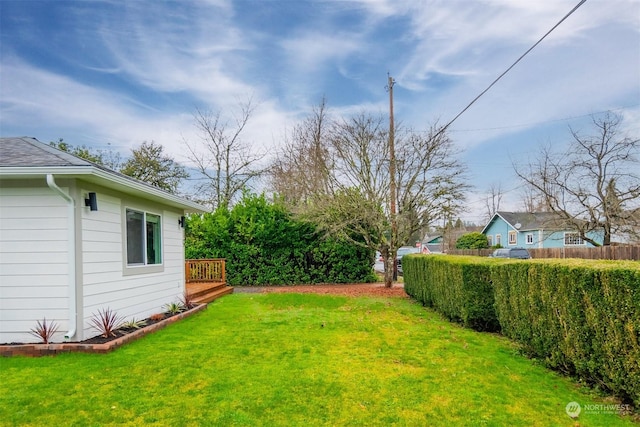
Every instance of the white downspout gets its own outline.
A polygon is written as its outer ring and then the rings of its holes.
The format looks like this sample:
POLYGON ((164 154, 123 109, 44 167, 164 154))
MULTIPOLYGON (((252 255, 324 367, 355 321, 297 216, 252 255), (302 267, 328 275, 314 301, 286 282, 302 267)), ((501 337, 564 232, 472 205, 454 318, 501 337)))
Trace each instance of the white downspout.
POLYGON ((75 264, 76 260, 75 247, 75 203, 73 198, 56 185, 54 178, 52 174, 46 174, 46 180, 48 187, 61 196, 67 202, 68 210, 68 239, 69 243, 68 254, 68 261, 69 269, 68 276, 69 298, 69 330, 65 335, 65 339, 71 339, 76 333, 77 314, 76 305, 76 268, 75 264))

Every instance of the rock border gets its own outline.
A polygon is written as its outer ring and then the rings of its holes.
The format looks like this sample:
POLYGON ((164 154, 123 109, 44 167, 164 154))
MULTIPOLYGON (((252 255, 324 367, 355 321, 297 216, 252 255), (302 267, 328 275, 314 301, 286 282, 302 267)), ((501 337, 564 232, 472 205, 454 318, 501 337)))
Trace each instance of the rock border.
POLYGON ((75 342, 44 344, 14 344, 0 345, 0 356, 6 357, 19 356, 39 357, 44 356, 52 356, 63 353, 78 352, 100 354, 106 354, 120 347, 125 344, 140 338, 163 328, 170 324, 201 311, 207 308, 207 304, 201 304, 191 309, 178 314, 132 332, 105 343, 93 344, 79 342, 75 342))

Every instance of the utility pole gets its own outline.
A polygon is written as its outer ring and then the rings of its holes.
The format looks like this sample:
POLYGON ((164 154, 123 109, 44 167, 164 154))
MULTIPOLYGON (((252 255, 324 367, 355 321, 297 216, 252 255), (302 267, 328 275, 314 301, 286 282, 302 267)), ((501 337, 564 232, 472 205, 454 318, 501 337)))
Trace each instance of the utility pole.
POLYGON ((397 231, 396 208, 396 175, 395 144, 395 130, 394 123, 393 100, 393 87, 395 83, 394 79, 388 74, 388 86, 390 111, 389 118, 389 163, 390 185, 390 218, 391 226, 390 247, 391 249, 390 254, 393 259, 393 281, 397 281, 397 262, 396 258, 397 250, 397 231))

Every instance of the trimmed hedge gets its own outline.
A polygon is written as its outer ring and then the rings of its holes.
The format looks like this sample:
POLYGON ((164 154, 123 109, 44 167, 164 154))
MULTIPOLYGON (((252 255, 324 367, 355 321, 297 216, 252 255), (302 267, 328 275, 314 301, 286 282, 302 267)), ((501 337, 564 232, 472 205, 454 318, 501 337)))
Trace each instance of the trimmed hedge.
POLYGON ((597 263, 586 261, 570 260, 563 262, 554 261, 496 265, 492 269, 492 277, 495 287, 495 306, 503 334, 522 343, 532 356, 544 359, 548 366, 582 378, 595 385, 600 386, 640 406, 640 269, 638 263, 625 262, 597 263))
POLYGON ((581 378, 640 406, 640 264, 632 261, 546 260, 521 261, 449 256, 408 256, 403 261, 405 288, 408 294, 452 319, 479 330, 493 330, 488 325, 494 325, 505 335, 520 343, 529 355, 543 360, 550 367, 581 378))
POLYGON ((407 294, 415 298, 427 306, 434 308, 453 321, 459 322, 468 327, 481 331, 498 331, 499 327, 494 307, 494 296, 490 278, 490 269, 488 264, 478 257, 453 257, 438 255, 408 255, 403 258, 404 287, 407 294))

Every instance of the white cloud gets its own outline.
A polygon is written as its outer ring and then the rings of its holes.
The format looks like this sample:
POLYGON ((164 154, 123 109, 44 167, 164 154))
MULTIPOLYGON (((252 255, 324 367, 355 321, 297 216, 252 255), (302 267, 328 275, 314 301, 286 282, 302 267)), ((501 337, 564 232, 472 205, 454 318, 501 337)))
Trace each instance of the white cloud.
POLYGON ((134 83, 143 85, 154 91, 190 93, 205 102, 214 100, 218 104, 229 102, 239 94, 251 93, 255 91, 251 84, 245 83, 242 79, 245 56, 252 47, 239 29, 233 26, 231 9, 227 3, 221 3, 225 7, 206 7, 196 4, 189 8, 164 7, 160 4, 152 8, 142 2, 127 3, 124 23, 121 15, 107 15, 97 29, 90 29, 99 35, 98 43, 103 43, 114 67, 134 83))
MULTIPOLYGON (((295 6, 285 2, 235 2, 228 0, 187 2, 113 2, 99 14, 85 3, 62 3, 68 11, 62 29, 49 31, 77 42, 81 53, 65 50, 61 42, 48 60, 55 62, 53 68, 43 68, 48 61, 31 57, 10 43, 3 45, 0 92, 2 130, 35 136, 47 141, 63 137, 71 143, 115 146, 124 150, 145 140, 156 140, 178 159, 183 155, 182 138, 195 138, 192 114, 195 106, 230 113, 239 101, 253 96, 257 107, 244 136, 260 149, 278 146, 284 132, 326 93, 331 112, 340 117, 364 111, 385 115, 389 103, 384 88, 387 70, 398 80, 395 92, 396 118, 417 129, 426 129, 435 118, 446 123, 576 4, 577 0, 541 1, 499 0, 474 1, 414 0, 379 0, 303 2, 294 7, 312 7, 315 13, 297 20, 256 27, 261 13, 252 9, 295 6)), ((621 107, 628 120, 637 124, 640 111, 640 3, 633 0, 591 1, 584 4, 454 124, 452 135, 459 145, 471 150, 485 147, 496 155, 495 165, 509 165, 509 154, 535 150, 537 144, 554 136, 544 132, 526 132, 545 128, 550 121, 621 107)), ((27 30, 38 23, 26 12, 18 25, 19 39, 43 50, 50 42, 27 30)))
POLYGON ((301 73, 321 73, 325 65, 329 62, 338 61, 362 49, 361 45, 358 41, 356 35, 343 33, 335 34, 329 34, 322 32, 306 32, 297 35, 294 37, 283 40, 281 44, 287 53, 287 62, 301 73))
MULTIPOLYGON (((2 71, 2 94, 1 113, 3 122, 11 125, 3 127, 3 137, 8 132, 18 132, 22 135, 33 136, 45 142, 62 138, 74 145, 89 145, 104 148, 110 147, 125 154, 143 141, 155 141, 163 145, 168 153, 180 161, 188 163, 184 153, 183 138, 195 142, 199 137, 194 126, 193 111, 174 112, 170 111, 159 111, 151 106, 141 105, 134 99, 106 90, 81 84, 71 79, 35 68, 18 60, 4 61, 2 71)), ((261 151, 279 140, 277 130, 286 128, 292 121, 291 113, 280 110, 275 102, 256 100, 256 108, 243 135, 244 140, 261 151)), ((222 111, 226 119, 232 120, 233 106, 222 111)), ((243 101, 236 97, 234 106, 243 101)))
POLYGON ((124 110, 123 104, 132 103, 118 94, 82 85, 66 77, 54 74, 31 66, 17 59, 12 61, 5 58, 2 69, 3 89, 2 93, 3 113, 3 120, 14 125, 21 123, 25 125, 42 120, 46 120, 52 123, 68 120, 78 126, 84 126, 98 122, 111 123, 116 123, 128 115, 125 110, 118 114, 114 106, 118 106, 120 110, 124 110))
MULTIPOLYGON (((634 103, 634 94, 629 94, 629 86, 638 88, 640 68, 640 38, 636 37, 633 43, 619 43, 626 37, 638 35, 638 18, 616 18, 612 12, 603 13, 602 1, 589 10, 587 4, 573 15, 516 66, 459 119, 454 127, 477 129, 508 126, 512 124, 533 123, 592 112, 634 103)), ((439 2, 437 8, 415 7, 413 33, 417 46, 397 80, 402 87, 417 95, 408 102, 422 104, 424 108, 406 109, 413 117, 410 121, 418 122, 420 117, 439 116, 448 121, 483 90, 555 23, 574 6, 574 2, 517 2, 504 0, 485 3, 473 2, 439 2), (451 87, 444 91, 437 90, 438 81, 432 82, 431 78, 440 76, 449 79, 451 87)), ((471 146, 513 131, 496 131, 470 135, 461 135, 464 145, 471 146)), ((622 2, 620 8, 632 13, 630 2, 622 2)), ((636 91, 635 104, 639 100, 636 91)))

